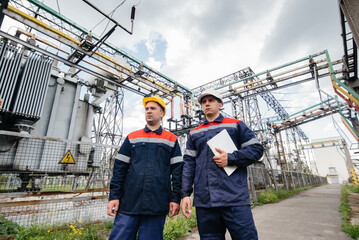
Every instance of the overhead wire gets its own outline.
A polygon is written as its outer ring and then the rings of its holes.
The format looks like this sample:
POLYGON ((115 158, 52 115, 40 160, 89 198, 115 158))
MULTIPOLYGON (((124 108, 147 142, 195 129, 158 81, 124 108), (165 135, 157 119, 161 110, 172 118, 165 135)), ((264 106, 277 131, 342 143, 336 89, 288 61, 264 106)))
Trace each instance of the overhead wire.
POLYGON ((138 0, 140 1, 136 4, 132 6, 136 6, 134 7, 138 6, 141 2, 141 0, 138 0))
POLYGON ((58 0, 56 0, 57 7, 58 9, 58 11, 61 15, 61 13, 58 0))
POLYGON ((281 94, 282 95, 295 94, 299 94, 312 93, 316 93, 316 91, 312 90, 314 91, 305 91, 299 92, 301 91, 297 92, 273 92, 273 95, 281 94))
MULTIPOLYGON (((128 0, 123 0, 120 4, 111 11, 108 15, 112 17, 115 11, 127 1, 128 0)), ((92 28, 91 28, 90 32, 91 31, 95 28, 105 20, 108 18, 104 17, 101 21, 92 28)), ((110 22, 110 20, 108 20, 108 21, 105 28, 101 34, 100 35, 101 38, 102 36, 107 29, 110 22)))
POLYGON ((127 106, 126 109, 123 110, 123 112, 126 112, 131 110, 140 104, 142 104, 141 101, 142 100, 136 100, 134 104, 131 106, 127 106))

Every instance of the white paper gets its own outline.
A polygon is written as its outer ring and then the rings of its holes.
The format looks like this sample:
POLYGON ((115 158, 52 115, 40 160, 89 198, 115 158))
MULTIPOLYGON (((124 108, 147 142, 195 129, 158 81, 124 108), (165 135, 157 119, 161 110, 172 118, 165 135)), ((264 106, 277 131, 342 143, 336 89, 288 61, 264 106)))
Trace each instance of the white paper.
MULTIPOLYGON (((207 142, 207 143, 211 149, 215 156, 220 155, 215 149, 216 148, 218 148, 228 153, 231 153, 237 149, 231 138, 228 133, 226 129, 224 129, 219 133, 207 142)), ((228 176, 232 174, 235 170, 238 167, 236 166, 225 166, 224 169, 228 176)))

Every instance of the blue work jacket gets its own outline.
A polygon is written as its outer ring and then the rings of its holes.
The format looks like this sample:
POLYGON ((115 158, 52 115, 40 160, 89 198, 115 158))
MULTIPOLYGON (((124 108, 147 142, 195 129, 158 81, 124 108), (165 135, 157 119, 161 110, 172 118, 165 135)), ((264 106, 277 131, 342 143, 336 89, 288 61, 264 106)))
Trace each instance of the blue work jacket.
POLYGON ((247 167, 260 159, 263 154, 263 148, 252 131, 241 121, 236 119, 224 118, 220 113, 219 117, 212 122, 205 121, 199 126, 191 131, 188 138, 185 151, 183 158, 184 162, 182 177, 182 197, 190 196, 194 188, 194 194, 193 205, 199 207, 220 207, 246 205, 250 204, 250 198, 247 181, 247 167), (228 176, 222 167, 217 166, 213 159, 214 155, 206 142, 224 129, 226 129, 238 150, 228 154, 228 166, 237 166, 237 168, 232 174, 228 176))
POLYGON ((161 128, 152 131, 146 126, 145 128, 131 133, 127 136, 118 153, 115 160, 112 180, 111 178, 109 200, 120 199, 119 212, 131 215, 153 215, 168 214, 170 202, 180 203, 180 193, 183 162, 179 145, 176 136, 172 133, 161 128))

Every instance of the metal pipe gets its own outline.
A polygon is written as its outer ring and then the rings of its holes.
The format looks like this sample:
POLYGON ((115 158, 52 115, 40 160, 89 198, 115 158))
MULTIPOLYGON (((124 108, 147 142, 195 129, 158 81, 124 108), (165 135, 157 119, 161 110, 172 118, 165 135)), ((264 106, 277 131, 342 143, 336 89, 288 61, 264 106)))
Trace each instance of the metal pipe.
POLYGON ((52 137, 53 131, 53 130, 55 127, 55 121, 58 107, 59 107, 59 103, 62 85, 64 84, 64 81, 63 76, 59 76, 56 82, 56 89, 54 99, 52 106, 50 117, 47 129, 46 136, 48 137, 52 137))
POLYGON ((100 74, 93 70, 84 67, 80 65, 77 65, 63 58, 58 56, 55 54, 40 48, 36 46, 34 46, 24 41, 2 31, 0 31, 0 36, 2 36, 9 39, 14 41, 24 46, 28 47, 46 55, 52 57, 50 58, 56 59, 62 62, 71 67, 77 68, 82 70, 83 71, 101 79, 117 84, 122 87, 128 90, 133 91, 139 94, 143 94, 127 86, 107 77, 100 74))
POLYGON ((81 87, 82 86, 78 83, 76 87, 76 92, 73 101, 73 106, 71 116, 68 133, 68 138, 69 140, 73 140, 72 137, 73 139, 74 128, 76 124, 77 111, 78 107, 80 93, 81 87))
POLYGON ((335 72, 331 63, 330 57, 328 51, 325 50, 326 57, 332 79, 333 80, 340 86, 349 92, 355 99, 359 99, 359 95, 349 87, 341 82, 336 78, 335 72))
MULTIPOLYGON (((146 64, 114 46, 113 45, 108 43, 104 43, 104 45, 110 48, 116 52, 129 59, 139 64, 142 64, 144 68, 145 68, 154 73, 174 84, 176 84, 180 87, 185 90, 192 95, 192 91, 186 87, 182 85, 165 75, 152 68, 146 64)), ((89 31, 84 28, 80 26, 79 26, 59 13, 37 0, 28 0, 29 2, 33 4, 54 16, 80 31, 84 34, 89 34, 89 31)), ((94 40, 99 40, 99 37, 93 36, 94 40)))
POLYGON ((267 74, 267 72, 271 72, 279 69, 282 68, 295 64, 299 62, 307 60, 311 57, 315 57, 321 55, 325 53, 325 51, 323 51, 318 53, 310 55, 307 57, 302 58, 295 61, 290 62, 286 64, 281 65, 277 67, 264 71, 257 74, 253 75, 247 77, 231 83, 230 84, 226 84, 216 88, 217 90, 239 82, 242 82, 249 79, 265 74, 267 74))
POLYGON ((94 124, 93 125, 94 115, 94 108, 92 104, 88 104, 88 109, 86 122, 85 131, 85 136, 90 139, 91 139, 92 127, 94 124))

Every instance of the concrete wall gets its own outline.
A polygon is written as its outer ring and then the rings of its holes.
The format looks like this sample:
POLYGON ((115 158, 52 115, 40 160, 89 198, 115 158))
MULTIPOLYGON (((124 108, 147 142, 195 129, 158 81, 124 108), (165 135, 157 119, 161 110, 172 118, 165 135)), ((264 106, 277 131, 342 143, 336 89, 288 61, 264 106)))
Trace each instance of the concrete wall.
POLYGON ((349 175, 346 162, 346 158, 343 146, 341 143, 341 139, 336 138, 336 139, 320 139, 312 141, 312 144, 316 142, 322 142, 323 144, 314 148, 315 161, 318 172, 320 176, 327 176, 328 183, 332 184, 341 183, 347 183, 350 176, 349 175), (330 173, 330 168, 335 168, 336 172, 334 173, 330 173), (330 140, 334 140, 331 143, 330 140))

